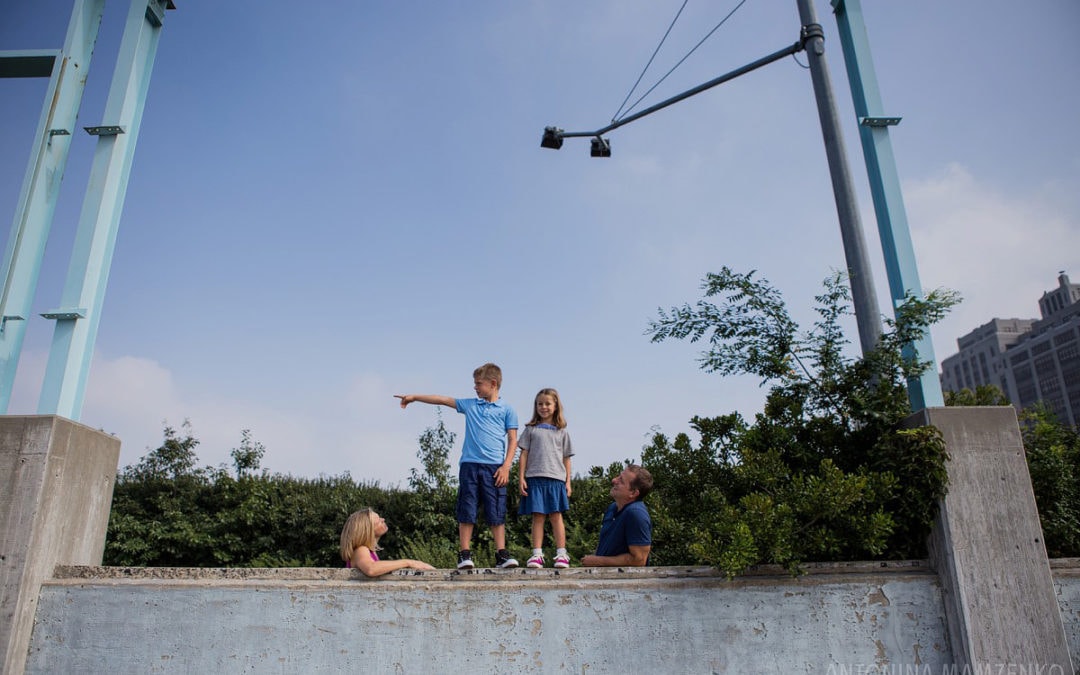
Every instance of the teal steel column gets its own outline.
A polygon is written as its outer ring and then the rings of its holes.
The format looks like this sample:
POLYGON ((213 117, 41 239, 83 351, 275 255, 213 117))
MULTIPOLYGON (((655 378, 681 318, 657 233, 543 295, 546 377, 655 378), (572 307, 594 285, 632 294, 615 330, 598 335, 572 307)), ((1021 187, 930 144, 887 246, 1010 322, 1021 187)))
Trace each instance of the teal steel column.
MULTIPOLYGON (((922 298, 922 291, 889 134, 889 127, 898 123, 900 118, 884 116, 877 82, 859 0, 831 0, 838 25, 845 62, 859 124, 860 137, 867 169, 894 309, 909 295, 922 298)), ((932 342, 929 335, 907 347, 904 356, 931 363, 931 368, 919 378, 911 378, 907 384, 909 398, 913 411, 944 405, 932 342)))
POLYGON ((35 137, 35 142, 17 204, 0 275, 3 285, 0 301, 0 414, 7 413, 24 337, 69 150, 104 9, 104 0, 76 0, 62 50, 41 50, 17 52, 0 52, 0 77, 50 77, 35 137))
POLYGON ((86 129, 98 139, 60 308, 42 315, 57 321, 38 408, 40 414, 57 414, 77 421, 80 417, 88 374, 121 214, 154 60, 166 9, 173 8, 171 0, 133 0, 127 18, 116 65, 101 126, 86 129))

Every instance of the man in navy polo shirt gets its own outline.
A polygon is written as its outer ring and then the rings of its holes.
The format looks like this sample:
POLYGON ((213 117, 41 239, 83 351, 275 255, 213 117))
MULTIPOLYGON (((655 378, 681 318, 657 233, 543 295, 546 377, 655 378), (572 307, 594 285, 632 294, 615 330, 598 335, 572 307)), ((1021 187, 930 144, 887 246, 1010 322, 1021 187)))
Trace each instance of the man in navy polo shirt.
POLYGON ((642 500, 652 490, 653 480, 650 473, 640 465, 630 465, 613 479, 610 493, 614 503, 608 507, 604 515, 596 554, 582 557, 580 565, 597 567, 610 566, 646 566, 651 549, 651 520, 647 509, 642 500))

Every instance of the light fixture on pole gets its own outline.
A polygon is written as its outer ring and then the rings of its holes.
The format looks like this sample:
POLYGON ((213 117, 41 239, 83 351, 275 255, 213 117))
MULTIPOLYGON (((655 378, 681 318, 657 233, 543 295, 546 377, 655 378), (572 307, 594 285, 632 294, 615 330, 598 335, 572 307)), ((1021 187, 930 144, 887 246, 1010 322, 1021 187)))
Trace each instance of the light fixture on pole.
POLYGON ((556 149, 560 149, 563 144, 562 130, 555 127, 545 127, 540 146, 543 148, 556 149))
POLYGON ((592 139, 590 147, 590 157, 610 157, 611 155, 610 140, 598 136, 592 139))
POLYGON ((545 127, 540 147, 559 149, 564 139, 572 137, 592 137, 590 156, 610 157, 610 145, 603 135, 619 127, 785 57, 805 50, 809 55, 812 79, 826 150, 851 288, 854 311, 863 355, 867 356, 876 347, 881 335, 881 319, 852 184, 850 172, 848 168, 830 83, 824 61, 823 32, 815 17, 809 0, 797 0, 802 24, 799 41, 742 67, 700 85, 595 131, 581 132, 568 132, 556 127, 545 127))

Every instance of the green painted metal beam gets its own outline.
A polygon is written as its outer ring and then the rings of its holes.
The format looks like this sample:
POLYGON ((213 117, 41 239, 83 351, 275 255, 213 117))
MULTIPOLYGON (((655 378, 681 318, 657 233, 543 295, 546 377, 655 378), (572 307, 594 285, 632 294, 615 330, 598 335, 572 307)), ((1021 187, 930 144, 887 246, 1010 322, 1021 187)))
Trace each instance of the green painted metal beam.
POLYGON ((102 124, 86 129, 98 138, 60 308, 51 313, 56 322, 38 409, 39 414, 57 414, 75 420, 79 419, 118 229, 150 80, 168 0, 133 0, 128 13, 102 124))
POLYGON ((104 0, 76 0, 62 50, 0 52, 0 75, 7 77, 49 77, 48 84, 31 154, 18 200, 0 274, 3 287, 0 293, 0 413, 7 413, 16 372, 47 240, 53 219, 75 125, 104 8, 104 0))
MULTIPOLYGON (((880 94, 871 56, 860 0, 831 0, 838 25, 848 76, 857 115, 860 121, 859 132, 868 174, 893 304, 897 306, 909 296, 923 297, 917 266, 888 128, 900 122, 900 117, 883 115, 880 94)), ((930 336, 926 335, 923 339, 906 347, 905 356, 932 365, 921 377, 909 380, 907 384, 909 398, 913 411, 944 405, 936 361, 930 336)))

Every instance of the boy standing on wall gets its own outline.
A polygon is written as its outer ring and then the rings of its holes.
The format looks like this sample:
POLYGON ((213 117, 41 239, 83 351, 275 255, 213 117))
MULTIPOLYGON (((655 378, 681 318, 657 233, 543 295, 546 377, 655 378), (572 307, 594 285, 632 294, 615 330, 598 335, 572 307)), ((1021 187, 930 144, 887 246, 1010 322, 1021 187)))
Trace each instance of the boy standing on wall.
POLYGON ((403 409, 412 401, 451 407, 465 415, 465 432, 459 471, 459 488, 456 511, 459 533, 458 569, 474 568, 470 550, 473 531, 477 518, 478 505, 482 504, 497 550, 494 563, 500 568, 513 568, 519 564, 505 548, 505 523, 509 473, 517 448, 518 419, 515 410, 498 400, 502 377, 500 368, 491 362, 475 369, 473 375, 476 398, 460 399, 437 395, 395 395, 403 409))

